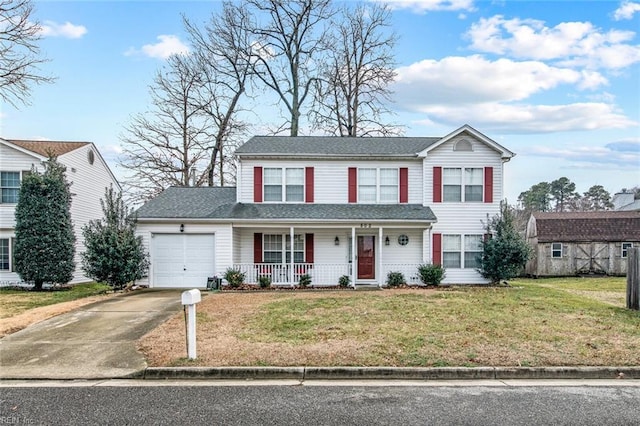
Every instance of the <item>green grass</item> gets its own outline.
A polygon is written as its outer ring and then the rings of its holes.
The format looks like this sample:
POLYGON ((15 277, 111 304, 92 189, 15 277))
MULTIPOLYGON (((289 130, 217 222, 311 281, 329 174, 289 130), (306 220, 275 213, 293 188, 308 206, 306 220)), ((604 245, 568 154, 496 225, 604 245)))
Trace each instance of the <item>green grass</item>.
POLYGON ((38 292, 25 290, 7 289, 0 289, 0 318, 7 318, 21 313, 30 309, 74 300, 96 295, 104 294, 111 289, 108 285, 91 282, 93 283, 80 284, 53 290, 49 290, 38 292))
MULTIPOLYGON (((439 291, 435 294, 393 292, 382 297, 377 292, 353 293, 350 297, 294 298, 271 301, 249 316, 236 333, 240 339, 259 344, 284 344, 302 347, 323 344, 346 345, 362 348, 352 352, 347 365, 447 366, 452 365, 637 365, 640 358, 640 313, 592 296, 600 292, 625 297, 625 278, 579 279, 563 279, 515 280, 510 288, 496 287, 460 287, 439 291)), ((313 360, 311 364, 322 365, 322 360, 313 360)))

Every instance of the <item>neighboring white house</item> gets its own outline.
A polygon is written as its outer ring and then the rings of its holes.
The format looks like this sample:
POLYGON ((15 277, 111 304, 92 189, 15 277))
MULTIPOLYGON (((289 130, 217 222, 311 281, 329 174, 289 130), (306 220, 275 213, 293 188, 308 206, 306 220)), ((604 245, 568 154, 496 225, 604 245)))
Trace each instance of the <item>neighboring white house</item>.
POLYGON ((76 238, 76 248, 75 257, 76 266, 71 283, 90 281, 82 274, 80 254, 85 248, 81 228, 91 220, 103 217, 100 201, 104 196, 106 188, 113 184, 114 189, 120 191, 119 184, 93 143, 87 142, 71 142, 24 140, 12 140, 0 138, 0 283, 19 282, 20 278, 14 269, 13 258, 13 244, 15 240, 15 210, 22 176, 33 168, 39 171, 44 171, 43 162, 47 160, 50 154, 55 155, 60 163, 66 166, 66 178, 71 184, 72 202, 70 211, 76 238))
POLYGON ((417 268, 422 263, 444 264, 446 271, 445 283, 486 283, 476 269, 487 216, 497 215, 503 194, 503 167, 515 154, 466 124, 445 137, 395 137, 365 138, 256 136, 237 149, 237 188, 170 188, 138 209, 138 230, 150 252, 151 264, 148 282, 152 287, 205 287, 208 277, 222 276, 227 268, 236 268, 245 273, 247 282, 255 283, 260 275, 268 275, 274 284, 294 285, 304 273, 312 276, 312 285, 336 285, 341 275, 348 275, 355 284, 384 285, 389 271, 401 271, 409 282, 418 283, 417 268))

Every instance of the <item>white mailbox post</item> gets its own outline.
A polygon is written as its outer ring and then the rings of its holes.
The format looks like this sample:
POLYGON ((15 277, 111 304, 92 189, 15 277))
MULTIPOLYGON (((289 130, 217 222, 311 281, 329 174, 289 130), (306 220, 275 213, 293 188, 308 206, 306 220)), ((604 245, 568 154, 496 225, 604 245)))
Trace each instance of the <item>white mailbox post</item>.
POLYGON ((184 291, 181 298, 182 304, 187 307, 187 315, 188 319, 187 324, 187 353, 189 359, 196 359, 196 304, 201 301, 201 292, 197 289, 191 289, 193 290, 184 291))

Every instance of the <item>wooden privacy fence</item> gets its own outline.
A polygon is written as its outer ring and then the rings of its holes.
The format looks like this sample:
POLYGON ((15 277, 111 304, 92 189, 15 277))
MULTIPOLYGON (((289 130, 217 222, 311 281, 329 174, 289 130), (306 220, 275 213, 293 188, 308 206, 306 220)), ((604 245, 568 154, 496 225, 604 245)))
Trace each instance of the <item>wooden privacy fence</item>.
POLYGON ((640 310, 640 248, 635 247, 630 249, 629 248, 627 262, 628 260, 627 271, 627 309, 640 310))

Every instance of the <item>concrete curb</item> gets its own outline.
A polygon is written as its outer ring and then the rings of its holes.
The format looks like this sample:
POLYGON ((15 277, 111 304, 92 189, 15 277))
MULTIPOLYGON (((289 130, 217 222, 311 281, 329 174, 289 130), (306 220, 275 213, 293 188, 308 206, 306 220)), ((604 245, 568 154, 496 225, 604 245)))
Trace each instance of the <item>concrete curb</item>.
POLYGON ((150 367, 145 369, 142 378, 148 380, 179 379, 240 380, 267 380, 271 379, 310 380, 438 380, 467 380, 553 379, 640 379, 640 367, 467 367, 426 367, 422 368, 400 367, 173 367, 150 367))

